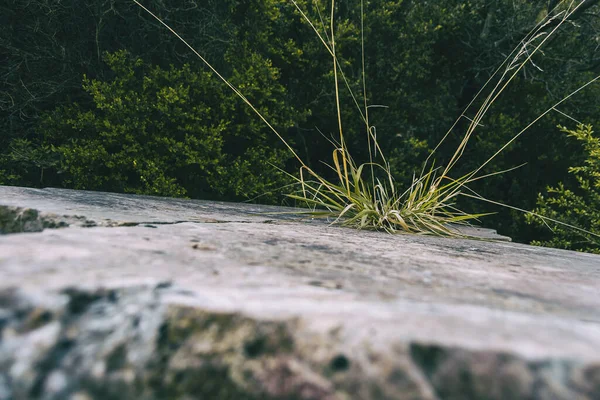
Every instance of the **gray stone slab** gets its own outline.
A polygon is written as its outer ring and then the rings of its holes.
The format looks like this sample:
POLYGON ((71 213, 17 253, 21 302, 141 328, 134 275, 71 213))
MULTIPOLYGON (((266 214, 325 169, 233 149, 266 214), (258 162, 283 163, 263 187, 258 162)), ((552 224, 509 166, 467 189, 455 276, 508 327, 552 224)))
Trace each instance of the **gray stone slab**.
POLYGON ((536 399, 600 400, 600 256, 496 241, 453 239, 354 230, 303 220, 294 215, 263 214, 280 208, 59 190, 0 187, 0 202, 7 215, 39 221, 38 232, 0 235, 0 399, 166 399, 536 399))
MULTIPOLYGON (((51 227, 58 224, 110 226, 142 224, 146 223, 165 224, 183 222, 217 223, 222 222, 247 222, 296 221, 300 220, 304 223, 328 224, 325 220, 311 218, 296 208, 252 204, 164 198, 158 197, 50 188, 40 189, 3 186, 0 190, 0 205, 21 208, 42 209, 44 222, 51 227)), ((497 234, 495 230, 476 227, 457 226, 456 229, 468 236, 504 241, 511 241, 508 237, 497 234)))

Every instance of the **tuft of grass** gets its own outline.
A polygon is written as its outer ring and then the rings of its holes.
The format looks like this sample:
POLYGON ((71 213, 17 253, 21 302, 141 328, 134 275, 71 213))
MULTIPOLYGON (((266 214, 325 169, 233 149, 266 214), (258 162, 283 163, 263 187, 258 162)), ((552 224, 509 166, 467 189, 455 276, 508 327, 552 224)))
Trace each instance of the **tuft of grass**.
MULTIPOLYGON (((334 223, 361 229, 381 229, 391 233, 400 232, 456 237, 464 236, 457 227, 468 224, 488 214, 484 213, 474 214, 461 211, 456 205, 458 196, 465 196, 494 204, 498 203, 481 196, 469 188, 469 184, 480 179, 507 172, 513 169, 484 174, 480 171, 540 119, 561 104, 600 78, 596 77, 552 106, 515 135, 478 168, 460 177, 452 178, 452 171, 463 155, 468 144, 493 104, 517 75, 529 63, 533 63, 532 58, 585 1, 560 1, 555 9, 537 24, 497 69, 446 133, 423 164, 420 174, 414 176, 409 188, 401 189, 396 186, 387 161, 376 139, 375 130, 369 119, 369 106, 367 97, 364 52, 364 2, 361 0, 362 98, 362 106, 350 87, 337 56, 335 37, 335 0, 331 0, 329 10, 329 25, 325 22, 318 1, 315 2, 320 24, 312 21, 295 0, 290 0, 302 17, 308 24, 331 57, 334 79, 338 132, 329 166, 335 173, 336 179, 332 181, 324 178, 305 163, 283 137, 240 91, 216 70, 207 60, 173 29, 138 1, 133 1, 183 42, 208 68, 245 102, 283 143, 300 164, 298 176, 288 174, 299 189, 288 196, 309 206, 310 210, 304 213, 316 218, 328 218, 334 223), (343 84, 348 91, 366 128, 369 153, 369 162, 358 164, 353 160, 345 141, 340 102, 340 90, 343 84), (454 154, 445 166, 436 167, 433 158, 436 151, 453 132, 463 118, 470 122, 454 154), (476 110, 473 116, 469 116, 471 107, 481 101, 481 105, 476 110), (490 92, 481 100, 485 91, 490 92)), ((579 229, 553 219, 552 222, 579 229)), ((530 212, 506 205, 500 204, 529 214, 530 212)), ((539 218, 550 219, 537 214, 539 218)))

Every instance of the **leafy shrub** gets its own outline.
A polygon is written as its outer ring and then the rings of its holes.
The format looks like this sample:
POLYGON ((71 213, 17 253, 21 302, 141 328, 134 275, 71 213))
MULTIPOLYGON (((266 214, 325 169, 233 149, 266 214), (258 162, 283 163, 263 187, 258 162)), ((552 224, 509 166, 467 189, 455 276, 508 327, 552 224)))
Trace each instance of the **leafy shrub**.
POLYGON ((52 179, 47 175, 52 174, 58 164, 58 158, 50 146, 33 142, 25 138, 15 138, 10 142, 8 151, 4 154, 0 154, 0 165, 6 168, 0 168, 0 184, 9 184, 27 186, 37 186, 52 179))
MULTIPOLYGON (((238 199, 261 195, 285 183, 285 175, 274 167, 283 168, 290 156, 255 119, 230 90, 222 85, 208 72, 196 71, 188 65, 166 69, 150 65, 124 51, 105 55, 105 59, 115 76, 105 81, 83 78, 83 88, 92 96, 94 108, 76 104, 60 107, 45 117, 40 128, 46 145, 51 145, 60 158, 63 185, 73 188, 171 196, 238 199)), ((251 53, 239 70, 234 70, 231 78, 236 84, 253 82, 246 90, 277 126, 284 130, 292 126, 302 116, 292 108, 283 106, 284 89, 278 82, 278 71, 265 59, 251 53), (279 110, 277 115, 270 115, 268 110, 279 110)))
POLYGON ((564 127, 560 127, 562 131, 582 143, 587 157, 583 166, 569 168, 569 172, 574 176, 577 186, 572 191, 562 182, 555 187, 548 187, 546 196, 539 194, 537 202, 537 208, 533 211, 542 217, 542 219, 531 214, 526 215, 528 223, 540 226, 546 224, 552 227, 553 236, 545 240, 531 242, 537 245, 567 249, 596 253, 600 253, 600 223, 600 138, 594 136, 591 125, 580 125, 574 130, 570 130, 564 127), (575 231, 565 226, 553 223, 543 219, 543 217, 554 219, 586 230, 596 235, 591 235, 582 231, 575 231))

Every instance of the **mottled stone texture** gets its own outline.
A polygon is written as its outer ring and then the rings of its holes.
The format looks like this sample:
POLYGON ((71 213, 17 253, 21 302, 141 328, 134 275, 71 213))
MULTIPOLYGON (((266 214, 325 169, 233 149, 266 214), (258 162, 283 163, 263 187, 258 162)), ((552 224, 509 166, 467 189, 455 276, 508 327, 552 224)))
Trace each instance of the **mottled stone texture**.
MULTIPOLYGON (((507 242, 423 237, 351 230, 274 212, 295 210, 250 205, 191 201, 64 190, 0 187, 0 284, 0 400, 250 399, 347 400, 352 399, 471 400, 600 400, 600 256, 526 246, 507 242)), ((477 234, 500 238, 485 230, 477 234)))

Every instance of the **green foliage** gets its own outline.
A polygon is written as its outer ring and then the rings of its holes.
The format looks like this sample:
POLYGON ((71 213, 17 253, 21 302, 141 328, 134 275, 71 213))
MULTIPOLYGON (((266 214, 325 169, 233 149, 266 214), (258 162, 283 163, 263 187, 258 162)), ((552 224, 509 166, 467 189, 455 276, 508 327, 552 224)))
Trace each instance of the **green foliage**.
POLYGON ((547 187, 547 195, 538 194, 537 206, 534 212, 542 218, 531 214, 526 215, 527 222, 539 226, 547 225, 551 227, 553 235, 546 240, 535 241, 531 244, 596 253, 600 253, 600 138, 594 136, 591 125, 580 125, 574 130, 570 130, 564 127, 560 127, 562 131, 582 143, 584 151, 587 156, 584 165, 568 168, 576 183, 574 188, 570 189, 562 182, 554 187, 547 187), (575 231, 567 226, 556 224, 543 217, 553 219, 586 230, 596 235, 591 235, 581 231, 575 231))
MULTIPOLYGON (((171 63, 178 69, 195 57, 169 33, 140 19, 138 7, 131 1, 109 2, 82 0, 77 2, 34 0, 27 2, 8 0, 0 3, 0 184, 28 186, 49 186, 71 185, 72 177, 66 181, 60 168, 46 169, 39 164, 41 154, 31 151, 23 152, 22 143, 28 142, 31 150, 48 146, 39 125, 44 115, 59 106, 68 106, 74 103, 89 111, 95 111, 93 99, 80 83, 84 74, 90 79, 105 82, 113 78, 114 73, 103 60, 102 55, 125 49, 149 63, 168 70, 171 63)), ((260 105, 272 108, 271 114, 281 121, 293 119, 295 125, 303 123, 304 116, 295 114, 289 91, 266 82, 272 79, 290 84, 280 71, 295 68, 299 51, 290 39, 293 27, 286 23, 290 18, 281 14, 279 1, 267 0, 254 1, 208 0, 195 5, 166 3, 159 0, 146 0, 146 4, 170 20, 177 21, 185 37, 190 38, 230 77, 237 75, 237 79, 274 92, 271 98, 258 93, 260 105)), ((229 185, 238 185, 240 193, 266 179, 246 176, 228 177, 229 185)), ((277 145, 266 144, 266 149, 253 151, 253 156, 267 162, 277 145)), ((228 153, 234 147, 224 142, 223 152, 228 153)), ((241 126, 243 110, 239 112, 237 123, 232 126, 241 126)), ((281 127, 284 131, 289 127, 284 123, 281 127)), ((199 66, 194 60, 192 69, 199 66)), ((224 190, 213 191, 215 196, 224 190)), ((240 165, 250 162, 239 160, 240 165)))
MULTIPOLYGON (((46 146, 50 145, 59 156, 63 184, 77 189, 88 189, 168 196, 189 196, 207 198, 242 199, 267 193, 285 183, 283 174, 272 166, 282 169, 290 156, 284 150, 271 145, 272 139, 268 132, 250 116, 237 97, 221 84, 209 72, 196 71, 188 65, 166 69, 149 65, 123 51, 105 55, 106 62, 114 73, 114 78, 107 80, 84 79, 83 86, 93 99, 93 108, 76 104, 60 107, 45 117, 40 127, 46 146)), ((266 110, 281 108, 285 91, 277 81, 277 72, 268 61, 253 55, 246 62, 244 75, 235 71, 233 79, 252 81, 255 101, 266 110)), ((274 124, 285 129, 293 124, 299 113, 288 107, 287 112, 269 115, 274 124)))
MULTIPOLYGON (((201 68, 193 55, 167 31, 142 16, 133 1, 82 1, 8 0, 0 3, 0 184, 31 186, 75 186, 77 167, 74 162, 85 157, 64 152, 63 163, 73 157, 68 169, 61 168, 51 145, 61 149, 83 147, 82 133, 69 126, 46 137, 39 121, 49 112, 64 120, 77 117, 54 110, 57 106, 71 110, 76 102, 81 113, 98 114, 94 127, 112 111, 96 109, 93 97, 80 85, 84 73, 90 81, 111 82, 115 74, 102 60, 102 54, 125 49, 149 63, 142 68, 182 69, 187 62, 192 70, 201 68)), ((407 187, 429 149, 434 146, 508 53, 541 18, 551 13, 551 2, 468 0, 384 0, 365 3, 366 73, 369 105, 386 106, 370 108, 370 122, 377 127, 377 137, 400 187, 407 187)), ((223 74, 234 81, 271 118, 280 119, 281 132, 295 144, 295 150, 315 172, 333 179, 336 175, 319 161, 331 159, 330 137, 336 133, 336 124, 331 59, 289 0, 208 0, 200 2, 170 2, 143 0, 144 4, 167 21, 223 74), (269 80, 282 86, 267 84, 251 75, 268 76, 267 69, 274 74, 269 80)), ((600 28, 600 7, 597 1, 586 1, 584 6, 541 52, 526 66, 488 114, 455 171, 457 177, 474 169, 548 106, 597 73, 600 50, 595 39, 600 28)), ((277 141, 240 105, 227 120, 226 135, 247 126, 259 134, 260 145, 244 144, 248 140, 225 140, 219 149, 231 162, 210 164, 218 145, 203 142, 195 157, 209 157, 198 164, 207 168, 194 175, 192 163, 184 167, 181 155, 178 166, 162 167, 166 158, 142 165, 147 183, 142 182, 139 172, 123 169, 120 183, 82 171, 97 188, 165 193, 186 192, 187 196, 222 197, 221 193, 257 193, 268 177, 245 174, 251 160, 240 155, 243 148, 260 161, 279 151, 277 141), (209 181, 230 187, 208 191, 209 181)), ((534 208, 538 192, 568 178, 568 167, 584 163, 575 145, 553 127, 568 123, 564 115, 552 112, 487 166, 486 173, 528 163, 513 172, 472 183, 474 189, 485 197, 525 209, 534 208)), ((336 3, 336 49, 354 92, 361 92, 360 6, 357 0, 336 3)), ((538 233, 517 213, 476 202, 459 206, 470 211, 499 211, 498 215, 482 221, 519 241, 530 242, 538 233)), ((358 165, 368 160, 368 149, 364 143, 365 132, 351 99, 344 93, 341 98, 347 144, 358 165)), ((562 112, 597 126, 600 86, 595 85, 560 107, 562 112)), ((443 165, 451 156, 469 121, 463 119, 436 157, 436 165, 443 165)), ((298 1, 313 21, 318 21, 317 4, 326 15, 326 2, 298 1)), ((220 99, 230 95, 210 95, 206 89, 205 106, 221 111, 220 99)), ((183 113, 190 112, 192 101, 178 103, 183 113)), ((294 174, 299 165, 287 162, 285 170, 294 174)), ((90 153, 102 151, 86 138, 90 153)), ((194 144, 178 137, 173 140, 191 148, 194 144)), ((94 173, 103 174, 106 168, 94 165, 94 173)), ((90 181, 83 178, 77 184, 90 188, 90 181)), ((112 140, 95 133, 97 140, 112 140)), ((96 154, 98 161, 110 157, 96 154)), ((160 113, 155 106, 153 119, 160 113)), ((220 130, 217 121, 211 127, 220 130)))
POLYGON ((49 145, 36 143, 24 138, 15 138, 10 144, 9 152, 0 155, 0 165, 7 167, 0 171, 0 184, 8 185, 29 183, 35 185, 48 180, 48 174, 52 175, 52 173, 59 161, 57 156, 49 145))

